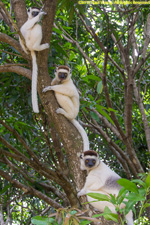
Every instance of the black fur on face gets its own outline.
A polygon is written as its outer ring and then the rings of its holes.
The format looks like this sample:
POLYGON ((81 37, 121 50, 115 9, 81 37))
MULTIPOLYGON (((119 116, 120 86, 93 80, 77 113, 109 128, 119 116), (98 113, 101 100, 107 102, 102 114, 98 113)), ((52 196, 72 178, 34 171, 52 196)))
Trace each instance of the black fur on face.
POLYGON ((33 17, 36 17, 39 13, 39 11, 33 11, 32 14, 33 17))
POLYGON ((30 7, 27 11, 29 14, 31 11, 32 17, 35 17, 39 14, 40 10, 38 7, 30 7))
POLYGON ((95 166, 96 162, 96 160, 92 158, 86 158, 85 161, 85 166, 91 168, 94 166, 95 166))
POLYGON ((64 72, 60 72, 59 71, 58 76, 60 80, 65 80, 67 78, 68 74, 66 71, 66 73, 64 72))

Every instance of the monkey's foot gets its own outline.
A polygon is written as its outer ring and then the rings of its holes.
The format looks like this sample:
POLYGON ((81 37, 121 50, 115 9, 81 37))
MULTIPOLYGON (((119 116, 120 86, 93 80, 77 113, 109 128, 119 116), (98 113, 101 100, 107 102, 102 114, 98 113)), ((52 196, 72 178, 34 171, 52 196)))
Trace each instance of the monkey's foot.
POLYGON ((56 111, 57 114, 63 114, 64 116, 64 110, 62 108, 58 108, 56 111))
POLYGON ((80 196, 82 196, 82 193, 80 193, 80 190, 77 194, 78 199, 80 196))
POLYGON ((50 47, 49 43, 46 43, 42 45, 46 46, 45 47, 45 49, 49 48, 50 47))
POLYGON ((51 87, 52 86, 48 86, 46 87, 41 91, 44 93, 48 91, 52 90, 51 87))

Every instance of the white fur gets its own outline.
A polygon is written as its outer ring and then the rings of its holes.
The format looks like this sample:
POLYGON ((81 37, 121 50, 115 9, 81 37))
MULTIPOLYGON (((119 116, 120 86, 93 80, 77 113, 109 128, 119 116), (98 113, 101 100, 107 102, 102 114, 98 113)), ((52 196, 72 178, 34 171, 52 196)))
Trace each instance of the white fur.
POLYGON ((41 16, 45 14, 43 11, 39 11, 38 9, 30 8, 30 12, 28 14, 28 19, 23 25, 20 30, 25 40, 26 45, 25 47, 21 39, 19 38, 20 43, 24 51, 27 53, 27 51, 26 47, 30 50, 32 58, 32 104, 33 110, 35 113, 39 113, 38 103, 37 96, 37 81, 38 69, 36 60, 36 56, 35 51, 41 51, 50 47, 48 43, 44 44, 41 44, 42 36, 42 29, 41 25, 37 24, 38 20, 39 22, 41 18, 41 16), (39 14, 37 16, 33 17, 31 13, 32 11, 36 11, 39 12, 39 14))
POLYGON ((53 90, 55 93, 56 98, 58 102, 61 107, 56 110, 57 113, 63 115, 70 120, 77 129, 81 135, 83 140, 83 149, 84 151, 89 150, 89 141, 86 133, 82 126, 75 119, 78 114, 79 110, 79 104, 80 106, 79 99, 79 95, 77 89, 74 84, 71 78, 71 74, 66 69, 62 69, 57 70, 55 74, 55 78, 53 79, 51 84, 55 86, 49 86, 43 89, 43 92, 50 91, 48 90, 53 90), (68 75, 66 79, 61 82, 58 77, 58 72, 68 73, 68 75))
MULTIPOLYGON (((81 159, 81 168, 82 170, 86 170, 88 171, 88 175, 87 175, 85 184, 78 194, 78 197, 84 195, 88 193, 97 193, 104 194, 108 196, 111 194, 117 196, 121 187, 120 185, 120 187, 116 184, 115 186, 115 181, 113 184, 113 180, 116 181, 121 178, 120 177, 120 176, 113 171, 104 163, 100 161, 99 160, 96 156, 85 156, 85 158, 81 159), (90 168, 90 169, 85 166, 84 161, 87 158, 93 158, 97 160, 96 164, 97 165, 92 168, 90 168), (111 183, 112 181, 112 185, 111 183)), ((102 212, 104 212, 104 209, 107 205, 113 213, 116 213, 114 205, 106 201, 104 201, 92 202, 92 201, 96 200, 88 196, 87 197, 88 202, 91 202, 90 204, 97 209, 102 212)), ((133 218, 132 211, 130 211, 126 216, 127 224, 129 225, 133 225, 133 218)), ((123 207, 125 206, 122 202, 121 207, 121 208, 125 208, 123 207)))

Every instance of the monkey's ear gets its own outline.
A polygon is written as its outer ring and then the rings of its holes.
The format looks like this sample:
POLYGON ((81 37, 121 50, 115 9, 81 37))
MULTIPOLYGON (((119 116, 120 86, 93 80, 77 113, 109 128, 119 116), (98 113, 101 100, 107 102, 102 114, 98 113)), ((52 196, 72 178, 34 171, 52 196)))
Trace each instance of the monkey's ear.
POLYGON ((70 77, 72 74, 72 72, 70 68, 69 67, 69 71, 70 77))
POLYGON ((28 14, 30 12, 31 8, 30 6, 27 10, 28 14))
POLYGON ((57 74, 58 66, 57 65, 54 71, 55 77, 57 74))
POLYGON ((83 155, 81 153, 80 158, 81 159, 83 159, 83 155))

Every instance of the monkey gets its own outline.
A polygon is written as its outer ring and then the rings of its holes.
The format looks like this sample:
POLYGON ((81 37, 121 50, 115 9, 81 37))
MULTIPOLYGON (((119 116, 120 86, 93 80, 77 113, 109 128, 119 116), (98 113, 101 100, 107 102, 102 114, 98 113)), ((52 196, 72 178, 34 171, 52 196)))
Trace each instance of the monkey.
MULTIPOLYGON (((96 152, 92 150, 87 150, 89 151, 86 151, 80 155, 80 168, 81 170, 85 170, 87 171, 87 175, 85 183, 83 188, 79 191, 77 196, 79 197, 88 193, 98 193, 102 194, 107 195, 111 194, 117 196, 121 188, 121 187, 117 182, 121 177, 116 173, 109 168, 104 162, 100 161, 100 160, 97 153, 96 152)), ((104 212, 104 208, 107 206, 113 212, 111 213, 116 213, 115 208, 115 207, 112 203, 105 201, 100 202, 102 201, 92 202, 96 199, 90 198, 92 197, 87 196, 87 199, 93 207, 97 209, 102 212, 104 212)), ((125 216, 127 221, 127 225, 134 225, 133 222, 133 215, 131 209, 128 214, 125 216)), ((121 208, 125 208, 125 204, 121 203, 121 208)))
POLYGON ((89 150, 89 142, 88 137, 84 129, 83 128, 76 119, 75 119, 79 112, 79 104, 80 106, 79 99, 79 95, 77 89, 74 84, 71 78, 71 70, 68 66, 62 65, 57 67, 56 66, 55 74, 55 78, 52 80, 51 85, 53 86, 48 86, 43 89, 43 92, 46 92, 52 90, 54 91, 57 101, 61 107, 56 110, 56 113, 64 115, 77 129, 81 135, 81 136, 83 140, 83 151, 89 150))
POLYGON ((32 106, 33 110, 35 113, 39 113, 38 103, 37 96, 37 83, 38 69, 36 59, 36 55, 35 51, 41 51, 46 49, 49 48, 49 43, 41 44, 42 36, 42 28, 40 24, 38 24, 42 16, 42 15, 46 15, 46 13, 38 8, 36 7, 30 7, 27 11, 28 16, 28 20, 24 23, 20 29, 21 32, 25 40, 26 47, 24 45, 20 37, 19 36, 19 41, 24 51, 28 54, 27 48, 31 53, 32 61, 32 92, 32 106))

